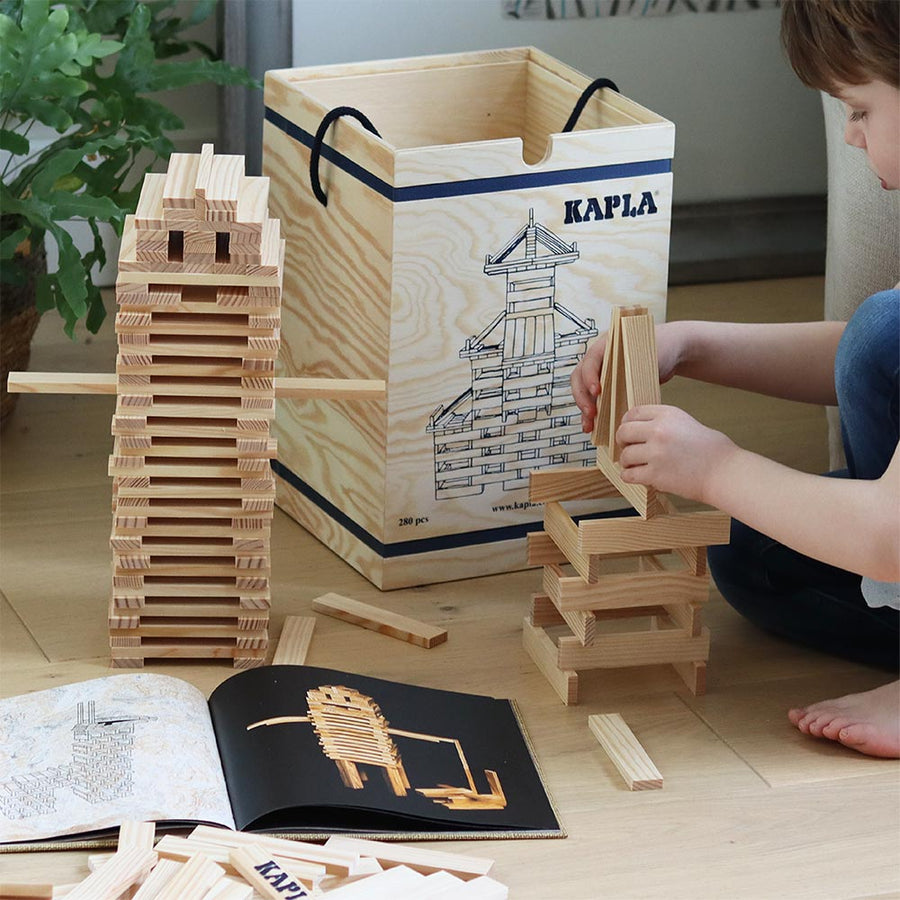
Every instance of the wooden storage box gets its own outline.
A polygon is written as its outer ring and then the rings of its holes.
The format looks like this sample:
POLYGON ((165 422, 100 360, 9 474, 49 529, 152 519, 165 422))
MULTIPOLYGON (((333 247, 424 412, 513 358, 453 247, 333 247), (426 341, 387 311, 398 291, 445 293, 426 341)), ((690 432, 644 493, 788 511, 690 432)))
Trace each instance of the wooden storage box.
MULTIPOLYGON (((265 86, 264 171, 271 179, 270 204, 287 240, 282 327, 282 375, 385 378, 386 402, 309 401, 278 404, 278 504, 382 590, 525 568, 525 533, 540 526, 541 510, 528 501, 528 471, 553 465, 594 464, 594 453, 570 394, 569 374, 591 338, 606 328, 613 305, 644 304, 659 321, 665 316, 674 125, 608 87, 592 95, 572 132, 560 132, 591 80, 532 47, 455 55, 268 72, 265 86), (344 105, 366 115, 379 137, 350 115, 328 127, 317 168, 327 206, 312 195, 310 152, 323 116, 344 105)), ((573 512, 604 510, 597 501, 573 512)))

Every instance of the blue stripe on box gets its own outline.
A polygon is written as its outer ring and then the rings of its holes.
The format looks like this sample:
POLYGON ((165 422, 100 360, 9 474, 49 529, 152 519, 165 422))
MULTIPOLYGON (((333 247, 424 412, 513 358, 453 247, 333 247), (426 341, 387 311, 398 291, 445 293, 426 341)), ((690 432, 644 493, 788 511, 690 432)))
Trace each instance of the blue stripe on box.
MULTIPOLYGON (((382 558, 386 559, 455 549, 523 538, 530 532, 543 530, 543 521, 479 530, 385 544, 377 539, 278 460, 272 460, 272 470, 324 513, 382 558)), ((574 517, 576 521, 637 515, 636 510, 626 508, 574 517)))
MULTIPOLYGON (((582 167, 548 172, 540 172, 395 188, 339 152, 324 143, 321 155, 330 162, 393 202, 403 202, 508 191, 545 186, 571 184, 668 173, 672 170, 672 159, 660 159, 618 164, 582 167)), ((270 108, 265 108, 265 119, 290 137, 311 149, 314 136, 270 108)))

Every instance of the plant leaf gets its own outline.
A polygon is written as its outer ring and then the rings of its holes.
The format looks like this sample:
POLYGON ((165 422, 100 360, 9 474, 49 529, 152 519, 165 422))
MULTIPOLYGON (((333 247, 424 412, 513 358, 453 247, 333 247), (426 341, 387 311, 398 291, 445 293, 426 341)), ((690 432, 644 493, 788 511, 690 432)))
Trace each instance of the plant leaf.
POLYGON ((15 155, 27 155, 30 151, 30 143, 25 136, 9 129, 4 128, 0 130, 0 149, 7 151, 15 155))
POLYGON ((21 227, 9 234, 0 241, 0 259, 11 260, 13 257, 18 246, 28 237, 30 230, 28 227, 21 227))

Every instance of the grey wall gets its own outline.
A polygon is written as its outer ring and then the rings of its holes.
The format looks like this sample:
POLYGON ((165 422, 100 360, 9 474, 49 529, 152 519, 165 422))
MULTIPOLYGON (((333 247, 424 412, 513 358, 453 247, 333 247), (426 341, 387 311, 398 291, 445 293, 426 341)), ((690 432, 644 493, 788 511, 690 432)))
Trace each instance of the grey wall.
POLYGON ((526 45, 536 46, 589 75, 614 78, 623 93, 676 123, 675 202, 690 203, 825 194, 825 148, 820 97, 799 83, 783 56, 778 38, 779 10, 555 21, 516 21, 501 18, 501 0, 293 0, 293 65, 302 66, 526 45))

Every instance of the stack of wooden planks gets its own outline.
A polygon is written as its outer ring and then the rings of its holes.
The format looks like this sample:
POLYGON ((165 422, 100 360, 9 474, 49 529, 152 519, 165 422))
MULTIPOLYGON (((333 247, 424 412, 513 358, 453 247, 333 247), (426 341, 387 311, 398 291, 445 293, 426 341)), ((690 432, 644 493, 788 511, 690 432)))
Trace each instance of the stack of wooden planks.
POLYGON ((243 156, 216 155, 211 144, 197 154, 172 154, 167 173, 146 175, 135 215, 126 220, 116 288, 118 353, 116 367, 117 404, 112 424, 114 446, 108 469, 113 479, 113 586, 109 618, 112 663, 118 667, 139 667, 149 658, 231 658, 235 667, 258 666, 265 661, 270 597, 270 532, 276 491, 270 465, 277 448, 269 429, 275 412, 275 367, 279 346, 284 245, 278 220, 268 217, 268 178, 245 176, 243 156))

